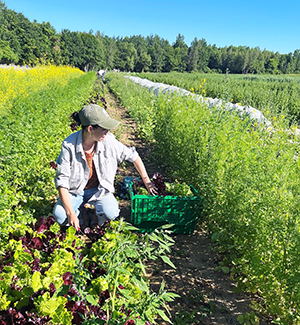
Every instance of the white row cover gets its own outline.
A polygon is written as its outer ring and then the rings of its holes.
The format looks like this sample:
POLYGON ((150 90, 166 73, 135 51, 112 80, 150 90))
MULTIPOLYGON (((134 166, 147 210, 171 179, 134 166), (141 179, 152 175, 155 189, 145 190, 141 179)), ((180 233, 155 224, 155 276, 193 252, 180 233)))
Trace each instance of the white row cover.
POLYGON ((29 66, 28 65, 24 66, 19 66, 11 64, 10 65, 2 64, 0 65, 0 69, 4 68, 2 69, 7 68, 7 69, 14 68, 16 70, 20 69, 24 70, 25 69, 29 69, 29 66))
POLYGON ((225 106, 229 111, 235 111, 244 116, 245 115, 250 117, 251 119, 256 120, 258 125, 264 126, 271 129, 271 122, 265 118, 262 112, 250 106, 241 106, 240 104, 226 103, 223 100, 215 98, 215 99, 194 94, 184 89, 174 86, 167 85, 163 83, 159 83, 150 81, 146 79, 143 79, 139 77, 131 76, 125 76, 128 78, 138 84, 142 86, 148 88, 149 92, 153 92, 156 96, 160 92, 165 94, 170 93, 177 92, 185 96, 192 96, 196 100, 200 102, 204 103, 210 108, 216 107, 216 108, 225 106))

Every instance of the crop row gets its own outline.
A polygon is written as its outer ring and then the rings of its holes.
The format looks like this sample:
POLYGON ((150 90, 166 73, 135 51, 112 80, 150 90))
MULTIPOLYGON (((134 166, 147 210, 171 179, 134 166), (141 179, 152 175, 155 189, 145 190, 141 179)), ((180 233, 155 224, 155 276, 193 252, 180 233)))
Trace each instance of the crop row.
POLYGON ((206 97, 217 98, 227 101, 225 102, 239 103, 243 106, 251 106, 261 111, 267 119, 286 117, 286 126, 295 123, 299 124, 300 120, 300 79, 299 75, 289 76, 273 76, 225 75, 221 75, 177 73, 171 73, 167 74, 159 73, 140 73, 135 75, 157 82, 164 82, 165 84, 174 85, 196 93, 206 97))
POLYGON ((59 67, 53 66, 39 65, 32 69, 28 69, 15 66, 15 67, 0 68, 0 77, 1 81, 0 88, 0 112, 2 113, 12 107, 15 98, 21 99, 29 96, 34 93, 46 88, 54 82, 61 86, 65 86, 71 78, 75 78, 83 74, 81 70, 68 67, 59 67))
POLYGON ((84 75, 76 69, 70 71, 69 68, 48 67, 48 73, 43 69, 37 68, 36 72, 28 71, 28 77, 24 71, 23 78, 19 79, 19 71, 11 69, 10 76, 15 86, 11 90, 15 95, 5 105, 6 109, 1 112, 0 119, 0 146, 1 150, 0 163, 0 214, 1 246, 8 233, 16 224, 28 223, 34 216, 46 215, 50 212, 51 204, 56 194, 53 182, 54 171, 49 164, 51 160, 55 160, 59 153, 60 147, 60 140, 70 132, 68 121, 68 115, 79 107, 89 95, 93 86, 93 75, 84 75), (42 86, 38 91, 36 81, 30 85, 34 74, 42 86), (22 91, 19 97, 16 79, 20 81, 22 91), (52 72, 52 76, 49 83, 48 79, 52 72), (15 72, 15 78, 12 77, 15 72), (44 82, 40 81, 45 78, 44 82))
POLYGON ((119 74, 111 73, 107 75, 109 87, 137 121, 140 132, 156 149, 154 153, 166 166, 168 177, 191 184, 197 189, 204 200, 205 213, 203 218, 217 250, 225 255, 223 263, 230 266, 231 272, 237 283, 237 290, 244 290, 258 294, 259 299, 254 301, 252 306, 258 313, 271 318, 278 324, 294 324, 300 322, 300 276, 298 264, 300 251, 300 182, 299 178, 300 162, 298 158, 299 144, 296 136, 283 131, 286 125, 280 120, 273 132, 268 132, 253 125, 249 119, 242 119, 236 115, 225 110, 211 111, 207 106, 177 94, 161 95, 157 97, 153 94, 119 74))
POLYGON ((148 235, 136 235, 131 226, 120 220, 85 232, 91 243, 89 247, 77 235, 73 226, 63 232, 50 214, 57 195, 54 185, 54 171, 51 167, 59 153, 61 141, 72 131, 68 119, 70 114, 92 100, 100 99, 99 87, 95 88, 95 73, 81 74, 76 69, 48 67, 49 71, 45 74, 36 71, 40 79, 47 79, 52 70, 62 69, 52 80, 44 80, 44 86, 39 89, 27 89, 18 96, 17 92, 0 116, 1 155, 0 160, 0 229, 1 236, 0 279, 0 324, 58 324, 62 325, 79 324, 92 324, 149 325, 154 324, 158 314, 164 319, 169 320, 162 309, 167 301, 171 301, 178 295, 165 292, 163 283, 158 293, 151 292, 144 264, 145 260, 162 258, 166 263, 174 266, 165 254, 174 242, 165 232, 148 235))
POLYGON ((18 324, 22 325, 33 324, 52 324, 67 325, 74 324, 149 325, 154 324, 158 312, 164 320, 169 320, 160 307, 167 301, 171 301, 178 295, 165 292, 163 284, 157 294, 150 291, 144 264, 145 260, 161 258, 172 264, 164 254, 173 243, 162 234, 157 234, 138 236, 132 232, 132 227, 121 221, 114 221, 101 229, 91 237, 93 243, 90 249, 86 248, 85 242, 78 238, 73 227, 68 228, 66 232, 62 232, 52 216, 46 218, 40 217, 36 222, 10 233, 10 240, 5 254, 0 260, 1 281, 0 286, 0 324, 18 324), (151 244, 156 241, 160 247, 151 244))

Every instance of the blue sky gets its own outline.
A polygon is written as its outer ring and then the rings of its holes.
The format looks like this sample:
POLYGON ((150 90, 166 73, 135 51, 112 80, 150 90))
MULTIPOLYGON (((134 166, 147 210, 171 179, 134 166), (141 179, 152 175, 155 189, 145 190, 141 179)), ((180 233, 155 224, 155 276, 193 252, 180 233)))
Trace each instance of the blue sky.
POLYGON ((123 0, 106 1, 102 0, 54 0, 50 1, 36 0, 4 0, 7 7, 21 13, 31 21, 35 20, 40 23, 44 21, 49 22, 58 32, 64 29, 83 32, 98 31, 110 37, 122 37, 136 35, 148 36, 152 34, 168 40, 171 45, 175 42, 179 33, 184 36, 186 43, 189 47, 194 38, 200 39, 204 38, 209 44, 221 47, 233 45, 255 47, 285 54, 300 48, 300 26, 299 22, 300 4, 299 0, 280 1, 276 0, 254 0, 250 1, 224 0, 199 0, 193 1, 163 0, 141 1, 131 0, 127 1, 123 0))

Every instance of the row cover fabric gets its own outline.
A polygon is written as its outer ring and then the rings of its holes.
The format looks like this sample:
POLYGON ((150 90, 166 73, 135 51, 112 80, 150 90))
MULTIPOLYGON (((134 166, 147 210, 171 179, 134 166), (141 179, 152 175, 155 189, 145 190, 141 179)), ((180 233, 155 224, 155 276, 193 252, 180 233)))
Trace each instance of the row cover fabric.
POLYGON ((223 100, 216 98, 215 99, 194 94, 184 89, 180 88, 176 86, 166 85, 168 84, 154 82, 134 76, 125 76, 139 85, 147 88, 151 92, 158 96, 159 93, 167 94, 170 93, 177 92, 185 96, 192 96, 196 100, 200 102, 205 103, 209 108, 213 108, 224 107, 230 111, 235 111, 243 116, 247 116, 251 119, 256 121, 258 125, 264 126, 271 129, 271 122, 265 118, 262 112, 250 106, 241 106, 240 104, 226 103, 223 100))

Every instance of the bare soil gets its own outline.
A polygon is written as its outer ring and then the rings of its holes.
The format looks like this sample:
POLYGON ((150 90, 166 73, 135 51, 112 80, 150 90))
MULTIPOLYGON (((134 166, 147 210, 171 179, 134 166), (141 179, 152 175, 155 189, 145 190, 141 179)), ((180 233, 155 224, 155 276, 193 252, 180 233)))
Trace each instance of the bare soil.
MULTIPOLYGON (((162 262, 157 261, 149 263, 147 268, 152 290, 157 292, 164 280, 166 291, 178 293, 181 297, 168 304, 169 317, 173 324, 195 324, 216 325, 239 324, 237 317, 251 312, 250 303, 254 298, 242 293, 235 293, 236 284, 229 275, 216 270, 220 261, 220 257, 214 250, 209 236, 203 227, 197 226, 193 234, 189 235, 182 234, 172 235, 175 242, 169 257, 176 266, 176 270, 162 262)), ((108 111, 111 116, 121 121, 120 127, 114 133, 125 145, 135 146, 143 161, 150 177, 156 172, 164 173, 163 167, 153 159, 151 148, 144 143, 137 135, 137 127, 124 108, 119 105, 112 94, 107 94, 108 111)), ((130 222, 130 200, 120 200, 121 217, 130 222)), ((121 176, 139 176, 131 163, 120 166, 121 176)), ((158 323, 162 325, 169 324, 159 318, 158 323)), ((258 324, 271 324, 262 319, 258 324)))

